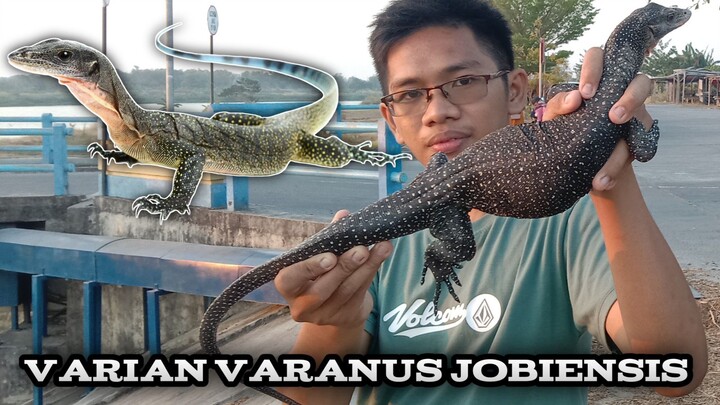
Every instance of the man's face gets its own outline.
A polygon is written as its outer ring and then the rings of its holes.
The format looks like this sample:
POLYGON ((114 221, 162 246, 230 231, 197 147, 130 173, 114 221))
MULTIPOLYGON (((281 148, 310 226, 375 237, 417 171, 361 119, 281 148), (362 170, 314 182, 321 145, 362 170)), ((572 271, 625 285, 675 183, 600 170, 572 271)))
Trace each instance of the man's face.
MULTIPOLYGON (((518 112, 514 94, 517 90, 513 82, 518 71, 512 71, 507 78, 511 81, 510 92, 500 77, 488 81, 488 91, 486 96, 474 102, 456 105, 447 100, 439 89, 431 91, 431 98, 424 113, 393 117, 387 107, 381 104, 381 112, 400 143, 407 145, 413 155, 425 166, 433 154, 443 151, 450 159, 456 156, 465 148, 486 135, 508 124, 510 113, 518 112)), ((471 75, 492 74, 501 69, 477 41, 469 27, 460 28, 437 26, 420 30, 403 39, 389 49, 387 64, 388 71, 387 80, 389 93, 416 88, 433 87, 461 76, 471 75)))

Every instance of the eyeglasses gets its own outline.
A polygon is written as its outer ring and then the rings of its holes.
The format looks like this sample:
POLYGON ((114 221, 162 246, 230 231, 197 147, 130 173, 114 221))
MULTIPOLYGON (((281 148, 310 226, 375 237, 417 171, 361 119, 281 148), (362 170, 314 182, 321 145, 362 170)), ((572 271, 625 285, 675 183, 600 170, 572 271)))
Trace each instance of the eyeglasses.
POLYGON ((465 104, 479 100, 487 95, 488 83, 491 80, 508 74, 511 70, 502 70, 493 74, 483 75, 474 75, 462 76, 434 87, 426 88, 418 88, 391 93, 381 98, 381 102, 387 106, 392 116, 398 117, 424 113, 431 98, 430 90, 440 89, 445 98, 452 103, 456 105, 465 104))

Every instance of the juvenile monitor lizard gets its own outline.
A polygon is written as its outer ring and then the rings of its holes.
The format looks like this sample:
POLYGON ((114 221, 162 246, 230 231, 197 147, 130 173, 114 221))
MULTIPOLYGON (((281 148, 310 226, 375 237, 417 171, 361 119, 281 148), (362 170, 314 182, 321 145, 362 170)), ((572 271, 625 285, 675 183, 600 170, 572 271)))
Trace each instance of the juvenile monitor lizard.
POLYGON ((28 72, 55 77, 86 107, 105 122, 116 149, 107 151, 97 143, 89 145, 88 150, 92 155, 99 154, 108 162, 155 165, 175 169, 171 193, 165 197, 155 194, 139 197, 132 203, 136 216, 143 211, 159 215, 162 222, 172 213, 189 214, 189 205, 204 172, 240 176, 271 176, 283 172, 290 162, 337 168, 342 167, 353 161, 375 165, 394 164, 397 159, 412 158, 409 154, 388 155, 382 152, 366 151, 369 141, 356 145, 347 144, 334 136, 323 138, 315 135, 327 124, 335 112, 338 101, 338 86, 333 76, 319 69, 282 61, 251 57, 194 54, 169 48, 160 42, 160 36, 180 24, 175 24, 159 32, 155 40, 156 46, 163 52, 188 59, 255 68, 283 74, 306 82, 322 92, 322 98, 308 105, 269 117, 240 113, 220 112, 209 118, 180 113, 146 110, 139 106, 128 93, 109 59, 99 51, 78 42, 55 39, 49 39, 16 50, 8 55, 9 62, 17 68, 28 72))

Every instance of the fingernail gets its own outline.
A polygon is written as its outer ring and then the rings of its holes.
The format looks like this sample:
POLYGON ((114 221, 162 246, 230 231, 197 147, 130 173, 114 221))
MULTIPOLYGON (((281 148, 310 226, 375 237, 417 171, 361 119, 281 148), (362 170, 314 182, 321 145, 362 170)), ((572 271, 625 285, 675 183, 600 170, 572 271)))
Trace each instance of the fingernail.
POLYGON ((625 108, 621 106, 620 106, 613 109, 613 112, 615 116, 618 120, 623 120, 625 115, 625 108))
POLYGON ((358 252, 354 252, 352 255, 352 260, 357 263, 360 264, 364 262, 366 257, 365 256, 363 253, 358 252))
POLYGON ((582 95, 585 97, 592 97, 594 90, 593 91, 593 86, 590 84, 585 84, 582 89, 582 95))
POLYGON ((326 256, 322 258, 320 262, 320 266, 324 269, 330 269, 332 265, 332 260, 328 257, 326 256))
POLYGON ((387 256, 390 252, 390 248, 388 245, 388 244, 383 243, 378 246, 378 253, 382 256, 387 256))
POLYGON ((610 180, 609 176, 605 175, 599 179, 599 181, 600 185, 603 190, 609 185, 610 181, 610 180))

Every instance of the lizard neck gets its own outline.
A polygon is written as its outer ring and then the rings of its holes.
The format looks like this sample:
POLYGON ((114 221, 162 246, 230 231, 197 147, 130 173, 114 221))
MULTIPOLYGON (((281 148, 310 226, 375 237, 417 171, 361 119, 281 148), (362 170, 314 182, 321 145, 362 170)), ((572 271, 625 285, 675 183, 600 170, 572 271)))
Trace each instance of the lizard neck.
POLYGON ((639 18, 629 18, 616 28, 609 38, 605 46, 602 78, 595 96, 586 103, 588 109, 602 116, 607 116, 611 107, 618 101, 630 83, 638 73, 643 62, 646 51, 645 46, 649 32, 639 18))
POLYGON ((125 88, 112 64, 102 55, 99 72, 89 79, 79 79, 61 78, 60 83, 66 86, 73 95, 88 109, 104 121, 110 130, 119 130, 127 128, 134 129, 136 121, 144 111, 132 98, 125 88))

